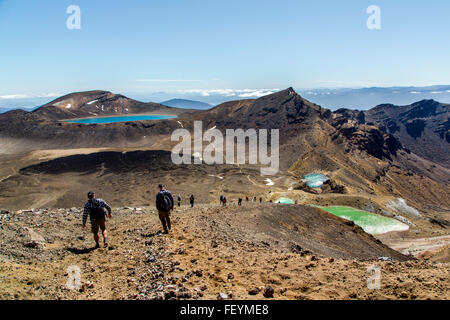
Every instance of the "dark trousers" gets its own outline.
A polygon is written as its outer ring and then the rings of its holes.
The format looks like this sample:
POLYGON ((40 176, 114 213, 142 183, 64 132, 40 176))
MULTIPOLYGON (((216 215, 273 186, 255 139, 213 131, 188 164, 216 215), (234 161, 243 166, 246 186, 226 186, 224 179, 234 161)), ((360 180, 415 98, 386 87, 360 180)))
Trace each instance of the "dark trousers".
POLYGON ((159 211, 159 217, 161 221, 163 228, 165 232, 168 232, 168 230, 171 230, 170 212, 170 211, 167 212, 163 211, 159 211))

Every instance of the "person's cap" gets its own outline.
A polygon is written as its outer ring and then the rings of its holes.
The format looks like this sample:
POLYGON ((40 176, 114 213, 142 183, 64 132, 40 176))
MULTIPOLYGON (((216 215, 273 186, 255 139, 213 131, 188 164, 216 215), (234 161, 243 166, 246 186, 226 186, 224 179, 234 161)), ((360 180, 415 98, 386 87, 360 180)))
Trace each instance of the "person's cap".
POLYGON ((88 193, 88 198, 91 199, 94 197, 95 193, 96 192, 91 191, 89 192, 88 193))
POLYGON ((161 184, 159 184, 159 188, 162 189, 164 186, 161 184))

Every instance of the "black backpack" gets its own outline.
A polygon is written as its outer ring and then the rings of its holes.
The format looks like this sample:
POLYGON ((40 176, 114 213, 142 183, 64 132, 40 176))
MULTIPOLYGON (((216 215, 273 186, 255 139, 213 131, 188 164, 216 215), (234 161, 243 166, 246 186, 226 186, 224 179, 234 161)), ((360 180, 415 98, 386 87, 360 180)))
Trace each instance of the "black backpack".
POLYGON ((90 219, 93 220, 100 220, 105 218, 106 212, 105 214, 105 210, 103 207, 99 202, 93 201, 91 199, 90 204, 90 219))
POLYGON ((158 202, 157 206, 159 210, 168 212, 169 211, 172 209, 173 205, 171 198, 170 199, 168 191, 162 191, 161 190, 160 195, 158 198, 158 202))

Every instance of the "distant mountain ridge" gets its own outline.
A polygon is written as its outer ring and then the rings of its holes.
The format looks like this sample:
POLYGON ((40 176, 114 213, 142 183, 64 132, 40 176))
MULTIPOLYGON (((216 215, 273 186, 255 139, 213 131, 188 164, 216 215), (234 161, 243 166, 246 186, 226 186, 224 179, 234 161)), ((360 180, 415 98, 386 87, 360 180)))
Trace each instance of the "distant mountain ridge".
POLYGON ((161 112, 168 114, 176 114, 180 112, 179 110, 156 103, 144 103, 124 96, 119 94, 114 94, 107 91, 97 91, 90 91, 74 93, 69 94, 54 100, 33 111, 33 114, 46 119, 57 120, 70 119, 84 117, 107 116, 146 113, 161 112))
POLYGON ((210 109, 214 106, 212 105, 204 102, 191 100, 183 99, 173 99, 159 103, 161 104, 170 107, 182 108, 189 109, 206 110, 210 109))
POLYGON ((71 94, 57 99, 32 112, 13 111, 0 115, 0 142, 5 140, 7 148, 15 147, 20 150, 63 148, 126 147, 135 146, 139 148, 154 145, 162 150, 171 150, 170 136, 176 129, 183 128, 191 132, 194 128, 194 121, 202 121, 204 129, 215 127, 222 131, 229 129, 280 129, 279 151, 280 170, 291 174, 299 181, 310 172, 323 172, 351 194, 393 195, 410 201, 415 207, 424 209, 446 205, 450 200, 450 170, 442 162, 448 154, 438 148, 431 147, 438 141, 448 150, 447 134, 449 105, 427 100, 403 107, 388 105, 380 106, 368 112, 344 109, 334 112, 311 102, 296 93, 292 87, 260 98, 225 102, 209 110, 190 110, 173 108, 153 103, 144 103, 105 91, 92 91, 71 94), (69 123, 60 120, 78 117, 129 114, 145 112, 171 112, 179 118, 160 121, 148 121, 117 123, 109 125, 84 125, 69 123), (442 159, 429 157, 442 155, 442 159), (427 133, 419 136, 420 131, 427 133))
POLYGON ((443 104, 433 100, 424 100, 405 106, 382 105, 365 112, 366 120, 372 122, 383 130, 397 137, 402 144, 413 152, 422 157, 450 168, 450 104, 443 104))
MULTIPOLYGON (((418 101, 431 99, 445 103, 450 103, 450 85, 437 85, 422 87, 414 86, 402 87, 398 86, 392 87, 343 88, 313 88, 309 89, 299 88, 295 90, 304 98, 314 103, 331 110, 336 110, 342 108, 363 110, 367 110, 375 107, 381 104, 408 105, 418 101)), ((132 97, 139 101, 165 101, 160 104, 168 103, 173 100, 197 101, 214 106, 236 98, 244 98, 239 96, 231 90, 213 90, 202 92, 177 92, 176 94, 178 99, 172 99, 175 93, 171 92, 162 92, 142 94, 143 93, 131 93, 126 95, 132 97)), ((48 102, 43 96, 37 97, 9 98, 6 96, 0 96, 0 113, 15 109, 24 109, 29 110, 43 105, 48 102)), ((194 104, 193 109, 208 109, 206 106, 197 108, 194 104)), ((182 104, 181 108, 186 108, 182 104)), ((177 107, 177 105, 168 105, 177 107)))
POLYGON ((332 110, 336 110, 342 108, 363 110, 367 110, 375 107, 379 105, 388 103, 398 105, 408 105, 421 100, 438 100, 443 103, 450 103, 450 85, 435 85, 437 86, 416 87, 412 86, 408 87, 379 87, 357 88, 346 88, 330 89, 326 88, 322 89, 299 90, 303 97, 315 103, 332 110))

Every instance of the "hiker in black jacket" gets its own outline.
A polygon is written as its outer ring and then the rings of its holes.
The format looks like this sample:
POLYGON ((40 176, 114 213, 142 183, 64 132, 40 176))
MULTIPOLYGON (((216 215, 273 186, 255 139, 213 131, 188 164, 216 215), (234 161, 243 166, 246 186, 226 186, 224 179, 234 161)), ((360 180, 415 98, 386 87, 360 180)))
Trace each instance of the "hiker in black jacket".
POLYGON ((159 184, 159 191, 156 197, 156 206, 159 213, 159 217, 163 226, 164 232, 167 235, 171 229, 170 211, 174 209, 174 200, 171 192, 166 190, 163 185, 159 184))
POLYGON ((192 209, 194 206, 195 199, 193 194, 192 196, 191 194, 190 199, 190 203, 192 209))
POLYGON ((96 244, 96 249, 100 247, 99 243, 99 239, 98 232, 100 228, 103 234, 104 242, 104 246, 108 247, 106 223, 106 211, 108 212, 108 216, 111 220, 112 216, 111 212, 112 212, 111 208, 104 200, 95 198, 95 193, 91 191, 88 194, 88 201, 85 205, 84 210, 82 224, 83 222, 83 228, 86 229, 86 225, 88 214, 91 222, 91 228, 96 244))

